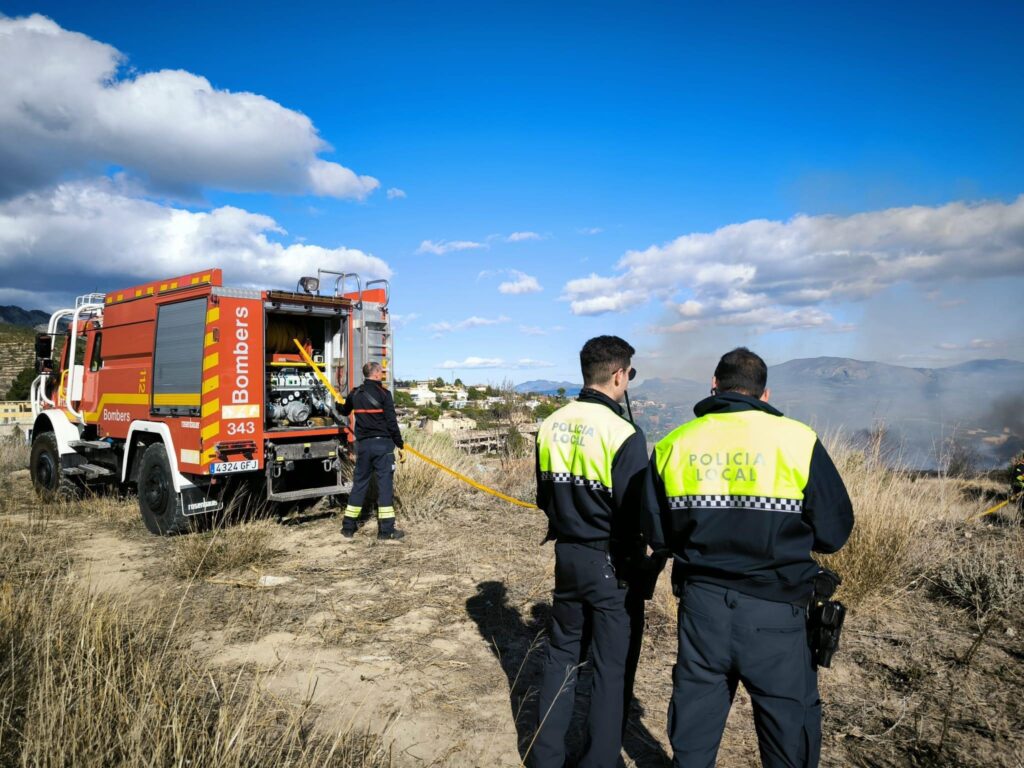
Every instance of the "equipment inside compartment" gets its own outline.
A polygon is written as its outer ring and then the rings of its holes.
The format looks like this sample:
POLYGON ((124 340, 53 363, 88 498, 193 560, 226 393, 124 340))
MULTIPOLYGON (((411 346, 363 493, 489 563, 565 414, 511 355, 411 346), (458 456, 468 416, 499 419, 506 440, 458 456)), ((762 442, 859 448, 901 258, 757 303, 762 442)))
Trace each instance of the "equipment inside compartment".
POLYGON ((327 376, 331 378, 329 347, 340 326, 338 318, 308 317, 285 314, 268 314, 266 333, 266 412, 267 426, 272 429, 277 428, 333 425, 331 410, 334 401, 328 389, 303 358, 293 341, 297 339, 317 367, 327 376))

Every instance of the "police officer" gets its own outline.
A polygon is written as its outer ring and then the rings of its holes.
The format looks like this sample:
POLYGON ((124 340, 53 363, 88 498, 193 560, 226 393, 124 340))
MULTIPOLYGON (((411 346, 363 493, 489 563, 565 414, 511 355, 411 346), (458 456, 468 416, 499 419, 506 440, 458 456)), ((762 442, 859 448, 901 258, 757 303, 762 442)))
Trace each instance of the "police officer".
POLYGON ((821 737, 821 713, 816 668, 811 659, 806 632, 806 610, 818 568, 810 552, 833 553, 845 544, 853 527, 853 509, 844 483, 815 433, 806 425, 785 417, 768 403, 767 367, 761 358, 744 347, 723 355, 712 378, 712 395, 695 405, 696 419, 683 424, 658 443, 652 455, 648 504, 654 516, 652 547, 668 547, 673 557, 673 588, 679 597, 678 652, 668 726, 676 768, 713 766, 737 683, 742 682, 751 696, 762 764, 769 767, 818 766, 821 737))
POLYGON ((376 475, 378 491, 378 540, 398 540, 404 537, 404 532, 396 528, 393 501, 394 450, 405 448, 397 421, 392 394, 381 384, 383 377, 383 368, 378 362, 369 362, 362 367, 365 382, 351 391, 339 411, 341 417, 346 418, 351 414, 355 414, 356 464, 352 488, 344 514, 341 534, 347 539, 355 535, 372 474, 376 475))
POLYGON ((617 336, 601 336, 588 340, 579 353, 584 384, 577 400, 557 410, 542 423, 537 438, 537 504, 549 518, 548 540, 555 540, 555 584, 538 706, 538 730, 526 760, 536 768, 562 768, 565 761, 565 736, 572 716, 577 669, 588 653, 583 637, 589 635, 593 659, 593 682, 580 767, 617 766, 642 636, 645 590, 637 553, 643 553, 642 502, 647 461, 645 439, 642 431, 624 418, 619 403, 635 373, 630 364, 634 348, 617 336))

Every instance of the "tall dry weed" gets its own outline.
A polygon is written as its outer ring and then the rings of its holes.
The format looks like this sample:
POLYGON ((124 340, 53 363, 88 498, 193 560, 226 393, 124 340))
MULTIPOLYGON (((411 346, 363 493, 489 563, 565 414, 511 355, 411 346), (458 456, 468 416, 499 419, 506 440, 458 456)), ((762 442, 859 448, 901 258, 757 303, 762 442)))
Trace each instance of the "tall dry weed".
POLYGON ((219 526, 210 532, 177 537, 171 541, 171 572, 180 578, 187 579, 202 577, 249 567, 261 567, 274 561, 281 554, 273 545, 273 532, 275 524, 268 521, 219 526))
POLYGON ((23 434, 18 430, 13 434, 0 436, 0 475, 6 475, 13 471, 27 468, 29 463, 30 448, 23 434))
POLYGON ((363 733, 348 733, 329 738, 312 730, 316 715, 308 703, 289 705, 262 692, 260 679, 242 670, 231 674, 205 664, 187 645, 193 630, 185 623, 169 618, 173 608, 151 603, 143 606, 87 593, 70 580, 66 557, 54 557, 62 549, 58 522, 34 521, 26 524, 0 523, 0 560, 4 565, 0 587, 0 765, 65 766, 121 766, 128 768, 156 765, 253 766, 333 766, 343 768, 390 766, 390 753, 379 737, 363 733))
POLYGON ((849 541, 838 553, 819 557, 821 562, 841 575, 843 583, 839 593, 840 599, 852 606, 886 602, 906 590, 909 585, 925 568, 923 561, 926 530, 935 523, 941 506, 934 487, 892 467, 882 454, 879 443, 858 449, 846 437, 835 435, 827 439, 829 451, 849 491, 855 511, 855 525, 849 541))
MULTIPOLYGON (((470 488, 462 482, 407 451, 406 462, 398 466, 394 476, 396 509, 406 518, 414 520, 429 518, 461 502, 470 488)), ((476 462, 472 456, 458 449, 447 435, 424 435, 411 433, 407 435, 409 445, 430 458, 464 475, 474 477, 476 462)))

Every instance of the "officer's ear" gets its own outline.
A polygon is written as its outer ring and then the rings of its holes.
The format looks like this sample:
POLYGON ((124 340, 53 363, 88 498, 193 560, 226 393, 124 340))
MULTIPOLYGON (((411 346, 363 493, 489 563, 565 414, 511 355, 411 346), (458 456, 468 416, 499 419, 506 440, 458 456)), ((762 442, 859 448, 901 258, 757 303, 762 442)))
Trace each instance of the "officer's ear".
POLYGON ((770 397, 770 389, 766 386, 759 399, 763 402, 768 402, 770 397))

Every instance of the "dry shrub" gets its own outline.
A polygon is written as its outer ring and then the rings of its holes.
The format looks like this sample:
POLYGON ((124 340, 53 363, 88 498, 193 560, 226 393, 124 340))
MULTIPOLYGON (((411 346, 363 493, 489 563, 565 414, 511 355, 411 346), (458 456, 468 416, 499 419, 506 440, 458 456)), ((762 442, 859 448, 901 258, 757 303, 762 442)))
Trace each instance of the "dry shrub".
POLYGON ((1024 600, 1024 535, 1018 532, 1010 534, 997 530, 993 536, 983 532, 964 539, 954 552, 936 567, 931 578, 942 594, 958 605, 972 610, 979 619, 993 613, 1005 614, 1024 600))
POLYGON ((893 469, 884 461, 878 444, 859 450, 841 435, 827 438, 830 453, 838 468, 852 499, 855 513, 855 525, 849 541, 837 554, 819 557, 823 564, 839 573, 843 580, 838 597, 849 605, 857 606, 889 600, 907 587, 920 570, 916 556, 929 522, 934 520, 937 502, 934 488, 925 483, 916 482, 908 475, 893 469))
MULTIPOLYGON (((428 518, 457 504, 470 486, 406 451, 406 462, 398 466, 394 476, 396 509, 407 519, 415 520, 428 518)), ((471 455, 457 449, 447 435, 433 435, 407 434, 409 445, 437 462, 462 474, 472 476, 476 463, 471 455)))
POLYGON ((272 698, 261 690, 260 680, 242 672, 231 675, 205 664, 187 647, 192 628, 169 619, 174 606, 138 606, 85 593, 68 579, 66 559, 52 557, 60 542, 56 524, 32 523, 18 525, 0 524, 0 552, 5 568, 0 586, 0 764, 44 766, 116 765, 128 768, 156 765, 253 766, 334 766, 344 768, 390 766, 390 752, 378 736, 349 732, 328 740, 312 730, 315 716, 308 702, 294 706, 272 698))
POLYGON ((16 430, 13 434, 0 436, 0 473, 5 475, 13 471, 27 468, 29 464, 30 447, 20 430, 16 430))
POLYGON ((272 523, 268 521, 218 527, 212 532, 175 537, 171 542, 171 572, 180 578, 187 579, 212 575, 240 569, 250 566, 257 567, 269 564, 279 556, 280 552, 272 547, 272 523))
POLYGON ((506 454, 501 458, 498 472, 495 478, 495 488, 505 494, 526 502, 533 503, 536 497, 536 481, 535 460, 532 452, 515 455, 506 454))

